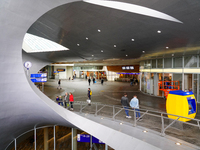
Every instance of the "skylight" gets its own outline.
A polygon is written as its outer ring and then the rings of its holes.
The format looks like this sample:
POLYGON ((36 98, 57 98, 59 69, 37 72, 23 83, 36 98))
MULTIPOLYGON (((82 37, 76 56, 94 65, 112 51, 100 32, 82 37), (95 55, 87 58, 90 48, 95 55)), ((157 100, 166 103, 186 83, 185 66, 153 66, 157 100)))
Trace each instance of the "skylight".
POLYGON ((22 49, 28 53, 43 52, 58 51, 69 50, 69 49, 57 43, 44 38, 40 37, 27 33, 26 32, 24 39, 22 49))
POLYGON ((123 2, 106 0, 82 0, 85 2, 106 7, 107 7, 120 10, 129 12, 143 15, 151 17, 153 17, 166 20, 175 22, 179 23, 183 23, 181 21, 173 17, 161 12, 145 7, 133 4, 123 2))

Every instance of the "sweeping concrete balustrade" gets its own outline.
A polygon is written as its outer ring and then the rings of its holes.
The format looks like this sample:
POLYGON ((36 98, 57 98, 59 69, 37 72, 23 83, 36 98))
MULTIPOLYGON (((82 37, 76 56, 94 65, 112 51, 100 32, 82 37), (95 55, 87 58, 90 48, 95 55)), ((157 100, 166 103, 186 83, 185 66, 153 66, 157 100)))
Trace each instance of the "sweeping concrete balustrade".
MULTIPOLYGON (((74 115, 73 120, 80 122, 80 124, 92 127, 93 132, 95 129, 97 133, 102 132, 104 138, 100 137, 103 142, 105 137, 107 142, 113 140, 113 135, 117 136, 114 132, 110 135, 109 131, 117 128, 120 126, 125 128, 120 130, 120 134, 124 129, 126 134, 122 134, 118 137, 123 137, 117 141, 114 139, 114 144, 118 145, 120 142, 121 147, 116 149, 140 149, 142 145, 143 148, 146 147, 148 149, 169 149, 171 145, 175 149, 180 149, 179 147, 175 145, 174 141, 179 140, 168 138, 170 137, 166 135, 174 135, 177 133, 182 134, 181 136, 177 137, 188 142, 185 142, 180 140, 182 145, 181 149, 195 149, 199 149, 199 139, 195 138, 199 133, 199 124, 200 120, 196 119, 192 119, 192 121, 188 122, 181 122, 177 120, 174 120, 167 118, 168 113, 159 112, 150 110, 140 109, 141 117, 136 119, 135 114, 136 110, 129 109, 129 112, 132 118, 128 119, 125 116, 124 108, 119 106, 106 105, 99 103, 92 102, 90 106, 85 102, 74 102, 74 110, 73 112, 59 106, 62 110, 64 112, 69 115, 74 115), (123 138, 128 138, 125 136, 132 136, 133 141, 137 142, 128 146, 122 142, 121 142, 123 138), (141 137, 141 135, 133 135, 131 132, 137 133, 139 127, 140 131, 149 132, 150 137, 141 137), (177 129, 172 126, 177 123, 181 123, 182 129, 177 129), (193 141, 193 145, 186 143, 191 141, 186 139, 189 136, 197 141, 193 141), (162 146, 158 147, 150 143, 155 140, 162 146), (87 123, 94 123, 88 120, 94 120, 96 125, 91 126, 87 123), (104 128, 106 131, 101 130, 102 126, 106 124, 108 128, 104 128), (164 148, 162 143, 166 143, 169 147, 164 148), (139 140, 142 144, 136 144, 139 140), (85 118, 80 118, 77 116, 82 116, 85 118), (141 138, 147 142, 140 141, 142 139, 141 138), (148 141, 148 138, 151 138, 151 141, 148 141), (144 119, 140 122, 140 118, 144 119), (142 131, 140 126, 143 126, 142 131), (84 119, 82 121, 78 119, 84 119), (101 125, 98 128, 97 125, 101 125), (193 138, 191 134, 191 133, 193 133, 193 138), (138 136, 138 139, 134 138, 138 136), (170 140, 171 144, 168 144, 170 140), (136 146, 134 148, 131 146, 136 146), (146 146, 143 144, 147 144, 146 146)), ((10 143, 14 142, 16 148, 18 138, 26 133, 23 133, 10 143)), ((36 127, 33 129, 35 134, 37 129, 44 128, 42 127, 36 127)), ((183 116, 173 115, 179 118, 183 116)), ((55 135, 55 125, 54 127, 54 137, 55 135)), ((119 133, 116 129, 115 132, 119 133)), ((36 148, 36 142, 35 145, 36 148)))
POLYGON ((161 136, 165 136, 167 134, 199 146, 200 146, 200 139, 196 138, 200 133, 200 120, 198 119, 193 119, 181 116, 151 110, 141 109, 139 110, 141 111, 134 110, 136 109, 129 108, 129 114, 133 117, 129 119, 125 118, 125 110, 123 107, 110 105, 106 105, 98 103, 91 103, 91 105, 87 105, 89 104, 85 102, 75 102, 74 105, 74 111, 76 112, 87 114, 93 114, 94 116, 98 116, 113 120, 114 121, 130 125, 136 127, 137 125, 146 127, 152 130, 158 131, 159 132, 161 136), (177 120, 181 118, 191 119, 192 120, 188 122, 184 122, 177 120), (169 115, 177 117, 177 119, 176 120, 168 118, 168 114, 169 115), (137 119, 136 118, 136 113, 134 112, 140 112, 141 116, 137 119), (194 140, 190 141, 192 137, 194 140), (181 133, 183 134, 181 135, 177 135, 181 133), (140 121, 141 119, 142 117, 142 121, 140 121))

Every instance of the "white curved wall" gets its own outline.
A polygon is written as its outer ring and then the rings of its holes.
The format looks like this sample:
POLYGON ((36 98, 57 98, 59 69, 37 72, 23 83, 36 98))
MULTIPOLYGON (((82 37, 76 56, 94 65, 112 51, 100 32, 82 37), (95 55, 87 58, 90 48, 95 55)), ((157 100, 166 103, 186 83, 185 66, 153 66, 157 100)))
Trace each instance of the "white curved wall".
MULTIPOLYGON (((1 72, 0 77, 0 140, 0 148, 3 149, 16 137, 20 134, 32 128, 36 125, 53 124, 64 124, 69 126, 73 126, 66 121, 51 109, 45 102, 41 100, 40 95, 36 94, 30 86, 26 78, 24 71, 22 57, 22 46, 23 38, 26 32, 31 25, 42 15, 53 8, 57 7, 57 6, 71 2, 76 0, 21 0, 20 0, 0 0, 0 29, 1 33, 0 40, 0 61, 1 59, 0 68, 1 72)), ((44 63, 41 62, 37 64, 33 64, 35 69, 43 67, 44 63)))

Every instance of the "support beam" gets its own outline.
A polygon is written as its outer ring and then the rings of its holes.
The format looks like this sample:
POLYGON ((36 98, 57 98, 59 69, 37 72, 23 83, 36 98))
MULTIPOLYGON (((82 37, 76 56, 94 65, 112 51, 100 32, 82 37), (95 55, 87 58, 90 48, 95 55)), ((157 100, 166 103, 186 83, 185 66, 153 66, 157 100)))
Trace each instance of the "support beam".
POLYGON ((72 150, 77 150, 77 137, 76 139, 77 135, 77 129, 73 128, 72 129, 72 150))
POLYGON ((47 127, 45 128, 44 129, 44 150, 48 150, 48 127, 47 127))

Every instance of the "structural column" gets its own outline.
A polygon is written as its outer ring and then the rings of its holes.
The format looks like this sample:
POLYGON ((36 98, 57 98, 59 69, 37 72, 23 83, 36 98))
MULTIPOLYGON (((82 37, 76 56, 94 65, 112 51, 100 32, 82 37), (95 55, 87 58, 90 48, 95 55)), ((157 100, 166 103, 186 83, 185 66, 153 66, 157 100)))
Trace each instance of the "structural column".
POLYGON ((73 128, 72 129, 72 150, 77 150, 77 137, 76 139, 77 135, 77 129, 73 128))
POLYGON ((44 128, 44 150, 48 150, 48 128, 44 128))

